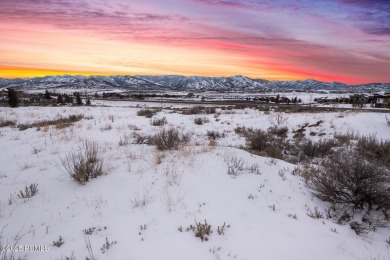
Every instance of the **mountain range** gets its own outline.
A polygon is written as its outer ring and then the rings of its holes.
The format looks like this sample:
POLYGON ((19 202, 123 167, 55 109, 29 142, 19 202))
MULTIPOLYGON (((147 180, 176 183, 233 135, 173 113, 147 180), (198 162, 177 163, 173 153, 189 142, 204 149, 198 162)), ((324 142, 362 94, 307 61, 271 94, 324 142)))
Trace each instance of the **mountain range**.
POLYGON ((322 90, 327 91, 352 92, 367 92, 390 91, 390 83, 375 83, 356 85, 349 85, 338 82, 323 82, 311 79, 292 81, 270 81, 262 79, 253 79, 239 75, 228 77, 179 76, 178 75, 156 76, 147 76, 143 75, 127 76, 73 76, 65 75, 63 76, 50 76, 35 78, 5 79, 0 78, 0 88, 15 88, 21 90, 62 89, 105 91, 132 91, 188 91, 242 91, 246 92, 261 91, 318 91, 322 90))

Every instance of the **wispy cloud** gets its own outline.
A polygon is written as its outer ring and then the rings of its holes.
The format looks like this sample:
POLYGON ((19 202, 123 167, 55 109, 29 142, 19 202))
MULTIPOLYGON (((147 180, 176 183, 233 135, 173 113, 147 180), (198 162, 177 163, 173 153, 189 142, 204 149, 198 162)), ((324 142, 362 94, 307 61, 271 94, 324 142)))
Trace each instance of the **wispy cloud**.
POLYGON ((107 1, 103 0, 2 0, 0 12, 0 65, 17 67, 21 64, 35 66, 39 63, 41 68, 60 66, 67 70, 74 70, 71 66, 82 65, 91 70, 108 68, 112 71, 126 71, 130 65, 133 71, 142 68, 151 72, 186 72, 193 71, 202 74, 214 73, 218 75, 229 73, 241 73, 252 76, 275 78, 300 78, 315 77, 319 79, 355 81, 390 81, 390 77, 384 68, 390 67, 389 46, 390 1, 384 0, 365 1, 337 0, 311 1, 307 0, 164 0, 107 1))

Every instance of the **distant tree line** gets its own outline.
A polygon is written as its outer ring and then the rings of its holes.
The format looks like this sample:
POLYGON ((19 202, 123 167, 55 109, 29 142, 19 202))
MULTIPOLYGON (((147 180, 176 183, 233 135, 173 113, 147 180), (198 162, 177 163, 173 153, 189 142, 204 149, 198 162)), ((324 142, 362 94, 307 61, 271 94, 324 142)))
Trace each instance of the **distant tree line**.
MULTIPOLYGON (((73 105, 80 106, 84 105, 84 103, 81 97, 80 92, 75 92, 71 94, 64 93, 56 94, 51 92, 47 90, 42 94, 31 94, 19 92, 14 89, 9 88, 7 96, 8 98, 8 105, 11 107, 17 107, 21 105, 27 106, 30 105, 38 105, 42 106, 53 105, 73 105)), ((88 97, 85 101, 85 105, 90 106, 91 102, 88 97)))

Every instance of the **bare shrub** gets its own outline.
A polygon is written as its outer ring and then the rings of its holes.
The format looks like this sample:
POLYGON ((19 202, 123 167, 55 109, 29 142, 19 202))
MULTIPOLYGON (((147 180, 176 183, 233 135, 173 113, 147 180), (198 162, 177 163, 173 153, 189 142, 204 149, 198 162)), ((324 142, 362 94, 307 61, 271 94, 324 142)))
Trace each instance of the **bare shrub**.
POLYGON ((270 122, 276 126, 279 126, 285 123, 288 119, 288 115, 286 113, 282 112, 273 112, 275 113, 271 113, 269 117, 270 122))
POLYGON ((74 115, 70 115, 67 117, 61 117, 57 119, 40 121, 35 123, 29 124, 20 124, 17 126, 20 131, 26 130, 26 129, 35 127, 39 128, 43 127, 47 127, 51 125, 55 125, 57 129, 62 129, 71 125, 74 123, 79 121, 84 118, 84 114, 72 114, 74 115))
POLYGON ((206 132, 208 133, 207 134, 208 138, 214 140, 225 137, 225 134, 223 133, 218 132, 220 131, 210 130, 206 132))
POLYGON ((168 122, 164 116, 163 118, 159 119, 155 119, 151 120, 151 125, 156 126, 162 126, 168 123, 168 122))
POLYGON ((128 134, 124 134, 124 135, 120 137, 119 144, 119 146, 125 146, 129 144, 130 142, 130 136, 128 134))
POLYGON ((2 118, 0 118, 0 128, 5 127, 15 127, 16 125, 16 121, 9 120, 5 120, 2 118))
POLYGON ((228 169, 228 174, 230 175, 237 176, 243 172, 244 168, 244 160, 241 158, 239 158, 235 155, 229 155, 225 156, 225 162, 227 163, 228 169))
POLYGON ((383 219, 375 218, 368 213, 364 215, 363 216, 361 220, 362 221, 354 221, 350 223, 350 227, 355 231, 357 235, 364 234, 366 234, 372 231, 374 231, 378 228, 387 226, 387 221, 383 219))
POLYGON ((191 107, 187 110, 185 110, 184 109, 183 114, 188 115, 200 114, 204 113, 204 107, 202 106, 192 106, 194 107, 191 107))
POLYGON ((167 187, 164 191, 162 196, 161 199, 164 204, 167 208, 168 211, 171 212, 175 211, 177 206, 181 204, 184 198, 184 196, 179 193, 181 192, 178 192, 176 196, 172 196, 171 192, 170 192, 167 187))
POLYGON ((110 123, 106 123, 108 124, 104 124, 106 125, 102 127, 99 129, 102 131, 107 131, 112 130, 112 125, 110 123))
POLYGON ((338 141, 339 145, 343 145, 348 144, 353 140, 356 140, 358 138, 356 134, 352 132, 349 132, 345 134, 334 134, 334 138, 338 141))
POLYGON ((155 160, 156 164, 161 164, 163 159, 164 159, 166 155, 165 154, 164 152, 160 152, 160 151, 156 153, 155 156, 155 160))
POLYGON ((309 209, 307 215, 312 218, 315 219, 319 219, 324 218, 324 216, 322 212, 318 210, 318 207, 314 207, 314 211, 313 211, 309 209))
POLYGON ((103 158, 99 154, 99 146, 97 142, 85 140, 83 143, 80 151, 72 152, 68 153, 65 158, 60 158, 63 166, 66 172, 74 179, 81 184, 88 182, 91 178, 95 178, 99 176, 105 174, 103 169, 104 163, 103 158))
POLYGON ((150 193, 150 189, 149 188, 145 186, 142 192, 143 193, 137 192, 136 191, 135 196, 133 200, 131 201, 133 205, 133 208, 142 208, 146 207, 148 203, 152 200, 152 197, 150 193))
POLYGON ((261 175, 261 173, 259 165, 256 163, 246 168, 250 171, 250 172, 256 174, 261 175))
POLYGON ((179 145, 185 142, 184 138, 180 134, 178 130, 174 128, 170 128, 168 129, 164 129, 158 132, 153 138, 153 144, 157 146, 157 149, 162 150, 168 150, 177 149, 179 145))
POLYGON ((38 191, 38 185, 34 183, 28 186, 26 186, 24 192, 21 189, 20 192, 18 195, 19 198, 23 198, 24 199, 33 197, 38 191))
POLYGON ((375 135, 371 135, 367 136, 363 136, 357 139, 357 149, 362 156, 367 159, 374 162, 378 163, 387 167, 390 167, 390 140, 378 140, 375 135))
POLYGON ((283 159, 283 153, 282 149, 277 146, 267 146, 265 149, 260 152, 260 156, 261 155, 273 158, 279 159, 283 159))
POLYGON ((153 137, 151 136, 145 135, 135 132, 133 132, 134 143, 137 144, 152 144, 153 142, 153 137))
POLYGON ((331 154, 332 150, 332 148, 337 146, 337 142, 335 140, 331 139, 320 139, 319 141, 315 142, 311 140, 307 140, 304 142, 302 142, 299 148, 302 152, 304 157, 308 158, 323 157, 327 156, 327 155, 331 154))
POLYGON ((293 136, 293 137, 297 142, 301 142, 305 136, 304 132, 302 131, 298 132, 295 132, 293 136))
MULTIPOLYGON (((187 227, 186 231, 192 231, 195 233, 195 237, 196 237, 200 238, 202 242, 204 241, 208 241, 208 236, 210 236, 212 232, 211 227, 212 226, 207 223, 207 220, 205 220, 204 223, 199 222, 195 222, 195 226, 191 225, 188 227, 187 227)), ((179 227, 179 231, 182 231, 182 229, 183 228, 179 227)))
POLYGON ((201 118, 203 117, 198 117, 194 119, 194 123, 198 125, 203 125, 205 123, 209 122, 209 119, 206 117, 201 118))
POLYGON ((361 156, 355 152, 338 152, 322 162, 320 166, 309 168, 310 173, 305 173, 308 179, 308 186, 318 198, 336 205, 341 204, 354 210, 363 209, 367 206, 369 211, 375 206, 386 210, 390 209, 390 179, 389 170, 372 163, 368 162, 361 156))
POLYGON ((261 151, 265 149, 269 144, 269 137, 267 133, 265 131, 261 130, 256 130, 258 131, 254 132, 248 136, 249 145, 250 149, 257 151, 261 151))
POLYGON ((147 118, 151 118, 156 114, 162 110, 154 109, 142 109, 137 112, 138 117, 139 116, 145 116, 147 118))
POLYGON ((35 166, 34 164, 28 162, 24 162, 24 163, 20 165, 20 170, 22 170, 22 171, 26 170, 35 166))
POLYGON ((312 173, 316 171, 316 169, 312 166, 308 164, 302 164, 304 165, 299 165, 295 167, 291 173, 291 174, 295 176, 299 176, 303 178, 306 183, 310 180, 312 173))
POLYGON ((286 148, 287 144, 284 137, 279 137, 273 134, 274 129, 273 127, 270 131, 258 130, 252 130, 247 133, 247 141, 249 149, 253 151, 257 152, 261 155, 279 159, 283 159, 283 150, 286 148))
POLYGON ((60 235, 59 238, 57 241, 53 241, 53 246, 60 247, 64 244, 64 243, 63 239, 60 235))
POLYGON ((105 243, 103 244, 101 248, 101 252, 104 253, 108 251, 114 244, 117 244, 117 241, 115 241, 109 242, 108 238, 106 237, 105 243))
POLYGON ((137 125, 133 124, 128 124, 128 127, 130 130, 137 131, 141 130, 137 125))
POLYGON ((275 126, 268 128, 268 130, 267 130, 269 134, 279 136, 277 137, 285 138, 287 137, 288 129, 288 127, 278 127, 275 126))
POLYGON ((34 124, 30 124, 24 123, 26 124, 18 124, 17 127, 19 130, 19 131, 23 131, 29 128, 35 127, 32 125, 34 124))
MULTIPOLYGON (((197 223, 195 219, 195 226, 193 225, 188 226, 185 230, 186 232, 193 231, 196 237, 200 238, 203 243, 203 241, 207 241, 209 240, 209 236, 213 233, 212 226, 206 222, 208 221, 206 220, 205 219, 204 223, 198 222, 197 223)), ((231 225, 224 222, 223 225, 217 227, 217 234, 220 235, 224 235, 226 230, 227 229, 231 227, 231 225)), ((183 232, 183 228, 181 225, 178 229, 178 231, 183 232)))
POLYGON ((235 133, 246 138, 247 138, 256 132, 258 130, 256 130, 252 128, 248 128, 239 126, 234 129, 235 133))
POLYGON ((172 164, 166 166, 164 170, 164 173, 167 178, 167 183, 170 185, 175 185, 173 184, 179 185, 183 174, 183 172, 179 172, 174 162, 170 163, 172 164))

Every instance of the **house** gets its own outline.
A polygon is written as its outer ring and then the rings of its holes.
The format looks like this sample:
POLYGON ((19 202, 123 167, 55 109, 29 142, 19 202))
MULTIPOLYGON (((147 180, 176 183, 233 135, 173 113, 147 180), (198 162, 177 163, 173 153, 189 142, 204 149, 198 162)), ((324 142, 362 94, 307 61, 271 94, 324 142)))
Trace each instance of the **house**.
POLYGON ((380 108, 390 108, 390 93, 386 93, 383 95, 374 95, 374 106, 380 108))

